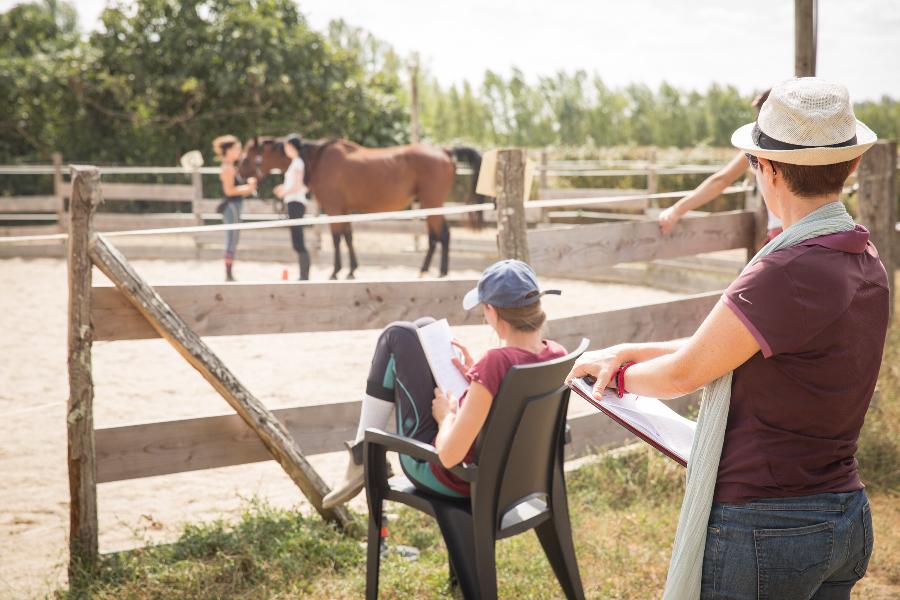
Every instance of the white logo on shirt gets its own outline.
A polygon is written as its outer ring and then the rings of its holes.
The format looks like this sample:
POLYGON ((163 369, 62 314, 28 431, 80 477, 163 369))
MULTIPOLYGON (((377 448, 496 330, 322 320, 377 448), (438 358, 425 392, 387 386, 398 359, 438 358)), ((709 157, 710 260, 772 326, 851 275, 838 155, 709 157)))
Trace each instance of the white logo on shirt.
POLYGON ((740 299, 752 305, 752 302, 747 299, 743 297, 742 293, 739 293, 738 296, 740 299))

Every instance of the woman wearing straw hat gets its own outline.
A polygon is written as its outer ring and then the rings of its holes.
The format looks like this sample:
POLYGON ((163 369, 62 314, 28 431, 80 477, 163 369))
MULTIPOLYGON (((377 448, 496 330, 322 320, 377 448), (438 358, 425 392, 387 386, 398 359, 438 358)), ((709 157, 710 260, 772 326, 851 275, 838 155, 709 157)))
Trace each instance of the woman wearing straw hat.
POLYGON ((786 229, 765 246, 729 288, 690 340, 664 343, 624 344, 583 355, 568 377, 595 375, 599 387, 613 381, 633 393, 670 399, 706 386, 688 469, 687 482, 664 598, 849 598, 850 589, 865 574, 873 543, 872 519, 855 457, 859 433, 877 380, 889 317, 888 277, 865 228, 855 224, 838 199, 844 182, 857 166, 860 156, 877 141, 874 133, 855 119, 846 87, 814 78, 791 79, 773 88, 756 121, 735 131, 731 142, 747 154, 768 207, 783 220, 786 229))

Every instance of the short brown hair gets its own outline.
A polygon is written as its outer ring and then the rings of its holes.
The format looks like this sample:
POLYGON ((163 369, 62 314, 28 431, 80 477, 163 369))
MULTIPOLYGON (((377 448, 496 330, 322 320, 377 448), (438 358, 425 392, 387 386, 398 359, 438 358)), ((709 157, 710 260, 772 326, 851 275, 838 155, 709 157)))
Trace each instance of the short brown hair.
POLYGON ((845 182, 853 170, 854 160, 827 165, 808 166, 804 165, 796 165, 771 161, 776 171, 781 173, 789 190, 798 196, 807 198, 824 196, 841 192, 845 182))
POLYGON ((508 323, 514 330, 525 332, 531 332, 540 330, 543 326, 546 320, 546 315, 541 306, 540 300, 530 305, 516 308, 507 308, 495 307, 499 318, 508 323))

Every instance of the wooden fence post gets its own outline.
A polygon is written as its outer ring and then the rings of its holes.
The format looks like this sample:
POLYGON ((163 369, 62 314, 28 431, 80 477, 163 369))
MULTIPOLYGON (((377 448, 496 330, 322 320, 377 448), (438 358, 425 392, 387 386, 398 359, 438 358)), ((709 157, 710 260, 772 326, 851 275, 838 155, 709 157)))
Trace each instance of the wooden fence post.
MULTIPOLYGON (((656 168, 656 153, 655 149, 651 149, 649 157, 649 162, 647 170, 647 194, 649 195, 656 194, 658 190, 658 184, 656 168)), ((649 206, 658 210, 660 204, 658 199, 649 199, 649 206)))
MULTIPOLYGON (((203 194, 202 175, 199 169, 196 168, 191 171, 191 180, 193 196, 192 197, 192 211, 197 225, 203 225, 202 206, 203 194)), ((199 258, 202 245, 199 236, 194 235, 194 244, 199 258)))
POLYGON ((758 187, 754 184, 753 188, 746 191, 744 201, 744 209, 753 212, 753 226, 754 228, 752 245, 748 246, 746 250, 746 258, 748 263, 759 249, 764 245, 768 226, 768 214, 766 206, 758 187))
POLYGON ((352 516, 344 506, 328 510, 322 508, 322 499, 330 489, 306 459, 285 427, 235 376, 209 347, 159 295, 156 291, 141 278, 122 255, 101 236, 96 236, 88 250, 93 261, 157 332, 173 346, 220 394, 244 421, 259 437, 263 444, 309 500, 313 506, 326 520, 335 521, 345 529, 353 531, 355 524, 352 516))
MULTIPOLYGON (((859 221, 869 229, 872 242, 876 247, 888 274, 888 279, 892 292, 892 299, 895 292, 893 288, 895 250, 893 246, 896 239, 897 203, 896 173, 897 167, 897 142, 893 140, 880 140, 863 155, 858 170, 858 180, 859 184, 858 203, 859 221)), ((891 305, 893 310, 893 299, 891 305)))
POLYGON ((52 153, 52 159, 54 170, 53 181, 54 193, 57 203, 57 217, 60 230, 65 230, 65 215, 66 211, 63 187, 62 156, 59 152, 52 153))
MULTIPOLYGON (((548 166, 549 162, 548 151, 542 148, 540 156, 539 188, 538 193, 538 199, 543 199, 545 191, 548 187, 548 166)), ((541 223, 547 223, 551 222, 549 216, 550 212, 550 208, 541 209, 541 223)))
POLYGON ((520 149, 500 149, 497 155, 495 182, 497 205, 498 249, 500 257, 504 259, 516 259, 526 262, 530 261, 527 240, 527 227, 524 204, 525 191, 524 184, 526 161, 525 151, 520 149))
POLYGON ((89 247, 93 235, 92 218, 97 205, 102 201, 99 170, 94 167, 73 166, 71 170, 72 185, 68 247, 68 280, 69 294, 68 317, 68 365, 69 395, 67 413, 68 469, 70 494, 69 571, 70 581, 74 580, 78 574, 95 566, 98 552, 98 531, 96 485, 96 461, 94 445, 93 413, 92 349, 93 331, 90 319, 91 311, 92 262, 89 256, 89 247))

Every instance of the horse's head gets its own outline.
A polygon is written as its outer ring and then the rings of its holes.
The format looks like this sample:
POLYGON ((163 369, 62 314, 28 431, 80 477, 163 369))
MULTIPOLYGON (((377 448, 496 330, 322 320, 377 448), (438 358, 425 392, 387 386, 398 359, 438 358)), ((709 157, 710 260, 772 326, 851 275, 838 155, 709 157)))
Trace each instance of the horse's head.
POLYGON ((277 138, 256 136, 246 143, 239 169, 241 176, 245 178, 250 177, 255 177, 260 180, 273 171, 284 172, 290 164, 290 160, 284 152, 283 141, 277 138))

